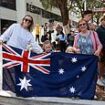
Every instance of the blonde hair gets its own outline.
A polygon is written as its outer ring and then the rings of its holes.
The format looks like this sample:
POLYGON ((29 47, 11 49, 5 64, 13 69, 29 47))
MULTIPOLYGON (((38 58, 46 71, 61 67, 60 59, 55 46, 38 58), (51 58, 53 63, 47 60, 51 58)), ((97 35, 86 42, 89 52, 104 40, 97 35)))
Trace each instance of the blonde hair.
POLYGON ((52 46, 51 42, 48 40, 47 40, 43 42, 43 47, 44 49, 45 45, 50 44, 52 46))
POLYGON ((73 47, 72 46, 68 46, 66 50, 66 53, 74 53, 75 52, 73 47))

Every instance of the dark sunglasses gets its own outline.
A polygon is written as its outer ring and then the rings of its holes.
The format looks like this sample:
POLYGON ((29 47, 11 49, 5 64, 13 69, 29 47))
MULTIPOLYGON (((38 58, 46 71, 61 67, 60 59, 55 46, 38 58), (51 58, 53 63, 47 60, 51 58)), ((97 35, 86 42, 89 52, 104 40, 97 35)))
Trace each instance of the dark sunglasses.
POLYGON ((86 26, 86 23, 82 23, 84 24, 79 24, 79 26, 86 26))
POLYGON ((24 18, 26 19, 24 19, 27 23, 27 21, 31 23, 32 23, 32 20, 24 18))

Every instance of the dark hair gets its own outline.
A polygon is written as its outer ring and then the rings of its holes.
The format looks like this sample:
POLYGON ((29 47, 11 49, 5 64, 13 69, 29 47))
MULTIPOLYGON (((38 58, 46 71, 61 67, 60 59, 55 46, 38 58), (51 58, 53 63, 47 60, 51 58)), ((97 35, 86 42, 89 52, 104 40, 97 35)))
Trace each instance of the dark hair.
POLYGON ((31 23, 28 28, 29 31, 31 31, 34 23, 33 18, 31 15, 25 15, 22 20, 21 25, 23 25, 23 20, 24 22, 25 17, 30 17, 32 21, 31 22, 31 23))
POLYGON ((49 19, 49 23, 53 23, 54 21, 54 19, 49 19))
POLYGON ((84 13, 82 15, 83 17, 88 14, 93 14, 92 10, 87 10, 82 12, 84 13))
POLYGON ((63 39, 65 35, 64 35, 63 31, 60 31, 60 33, 62 36, 63 39))

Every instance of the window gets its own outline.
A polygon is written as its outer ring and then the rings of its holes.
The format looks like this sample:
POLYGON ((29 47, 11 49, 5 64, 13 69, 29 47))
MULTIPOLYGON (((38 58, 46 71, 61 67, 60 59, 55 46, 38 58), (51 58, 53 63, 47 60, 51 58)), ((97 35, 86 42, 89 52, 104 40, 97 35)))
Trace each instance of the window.
POLYGON ((47 11, 38 7, 34 6, 34 5, 27 3, 26 5, 27 11, 40 15, 44 18, 50 19, 53 18, 54 20, 62 22, 62 20, 61 16, 55 14, 47 11))
POLYGON ((17 22, 15 21, 9 20, 1 19, 1 34, 12 24, 17 22))
POLYGON ((11 9, 16 10, 16 0, 0 0, 0 6, 1 6, 11 9))

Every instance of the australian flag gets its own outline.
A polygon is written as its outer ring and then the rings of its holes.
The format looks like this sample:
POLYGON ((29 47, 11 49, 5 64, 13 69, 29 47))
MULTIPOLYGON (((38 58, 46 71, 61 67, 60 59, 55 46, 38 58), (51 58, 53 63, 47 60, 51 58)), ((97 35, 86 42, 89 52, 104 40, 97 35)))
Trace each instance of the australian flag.
POLYGON ((93 55, 73 54, 58 52, 51 53, 35 54, 35 53, 11 47, 4 44, 2 49, 4 50, 2 51, 3 57, 3 89, 5 90, 9 90, 13 92, 18 96, 25 97, 77 97, 81 99, 93 99, 95 94, 97 75, 97 65, 98 59, 97 57, 93 55))

